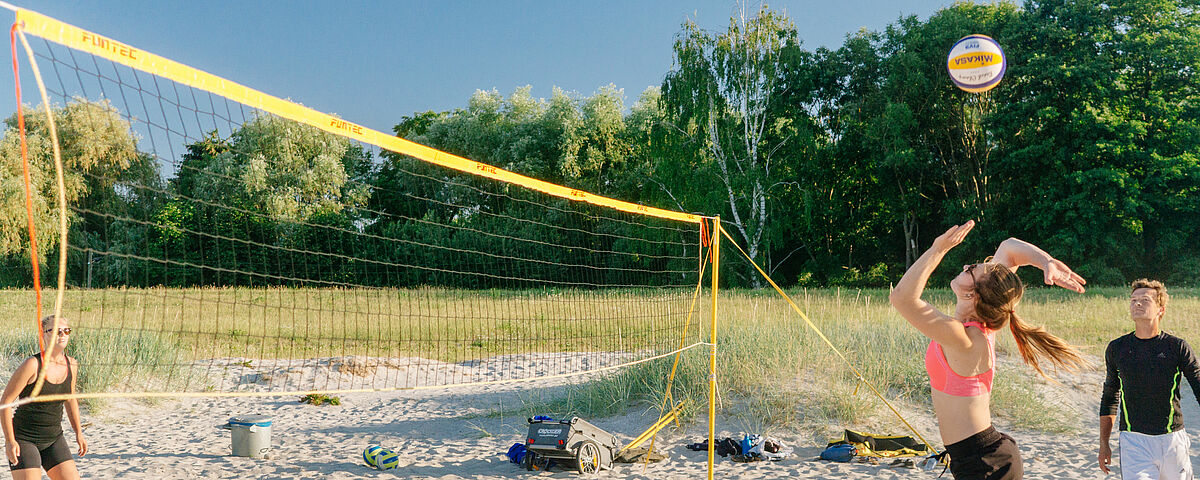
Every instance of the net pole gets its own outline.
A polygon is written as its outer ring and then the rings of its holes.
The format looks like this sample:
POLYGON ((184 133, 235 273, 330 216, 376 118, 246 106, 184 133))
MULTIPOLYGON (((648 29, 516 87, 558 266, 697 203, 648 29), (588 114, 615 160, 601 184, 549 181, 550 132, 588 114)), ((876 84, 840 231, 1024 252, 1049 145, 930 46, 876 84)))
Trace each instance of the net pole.
POLYGON ((717 383, 716 368, 717 346, 717 294, 719 271, 719 248, 720 239, 717 233, 720 227, 720 219, 717 215, 711 219, 713 223, 711 239, 712 269, 711 273, 712 285, 712 299, 710 329, 709 396, 708 415, 708 463, 707 476, 708 480, 713 480, 714 474, 715 432, 715 422, 717 383))

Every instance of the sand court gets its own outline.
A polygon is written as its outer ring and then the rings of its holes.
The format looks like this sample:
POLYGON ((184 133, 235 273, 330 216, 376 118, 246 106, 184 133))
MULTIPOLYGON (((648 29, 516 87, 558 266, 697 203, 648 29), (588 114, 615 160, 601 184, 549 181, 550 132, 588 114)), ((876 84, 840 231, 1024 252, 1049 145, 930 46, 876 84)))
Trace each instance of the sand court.
MULTIPOLYGON (((150 405, 130 400, 112 402, 95 415, 85 415, 91 452, 77 463, 85 478, 161 479, 166 478, 242 479, 247 478, 294 479, 462 479, 575 478, 577 474, 559 469, 534 474, 507 462, 502 453, 525 434, 525 418, 497 415, 497 411, 514 408, 531 395, 550 397, 565 394, 561 379, 554 386, 518 384, 341 396, 341 406, 315 406, 298 403, 294 397, 238 398, 192 398, 164 401, 150 405), (233 415, 262 413, 274 417, 271 458, 259 460, 230 456, 230 432, 216 427, 233 415), (361 462, 361 449, 373 443, 400 451, 400 467, 394 470, 376 471, 361 462)), ((1064 407, 1076 414, 1074 433, 1060 434, 1014 430, 997 421, 998 428, 1012 433, 1022 451, 1027 479, 1080 479, 1100 477, 1096 462, 1097 407, 1103 374, 1094 370, 1058 385, 1046 383, 1042 386, 1062 398, 1064 407)), ((769 433, 797 448, 797 457, 777 462, 739 463, 717 457, 717 478, 934 478, 930 473, 907 467, 857 463, 841 464, 814 460, 824 446, 812 432, 774 431, 769 433)), ((596 478, 645 479, 701 479, 706 473, 705 453, 686 450, 684 445, 704 438, 704 423, 694 419, 683 432, 666 429, 658 441, 669 458, 649 466, 620 464, 596 478)), ((628 409, 626 415, 588 420, 628 441, 657 418, 640 407, 628 409)), ((1189 388, 1183 390, 1185 422, 1194 445, 1200 445, 1200 410, 1189 388)), ((910 420, 937 440, 931 413, 915 414, 910 420)), ((735 419, 720 417, 717 437, 738 435, 735 419)), ((1200 471, 1200 459, 1193 450, 1193 465, 1200 471)), ((1117 465, 1120 453, 1115 438, 1113 442, 1117 465)))

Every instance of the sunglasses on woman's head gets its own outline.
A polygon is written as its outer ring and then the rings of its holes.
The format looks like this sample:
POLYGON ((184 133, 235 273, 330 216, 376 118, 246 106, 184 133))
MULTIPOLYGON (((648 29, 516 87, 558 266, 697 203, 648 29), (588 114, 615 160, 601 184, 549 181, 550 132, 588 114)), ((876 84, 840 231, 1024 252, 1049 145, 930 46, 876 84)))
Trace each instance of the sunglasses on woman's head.
MULTIPOLYGON (((69 327, 58 328, 58 333, 61 335, 70 335, 72 331, 73 330, 69 327)), ((53 327, 52 329, 47 329, 43 331, 47 333, 54 331, 53 327)))

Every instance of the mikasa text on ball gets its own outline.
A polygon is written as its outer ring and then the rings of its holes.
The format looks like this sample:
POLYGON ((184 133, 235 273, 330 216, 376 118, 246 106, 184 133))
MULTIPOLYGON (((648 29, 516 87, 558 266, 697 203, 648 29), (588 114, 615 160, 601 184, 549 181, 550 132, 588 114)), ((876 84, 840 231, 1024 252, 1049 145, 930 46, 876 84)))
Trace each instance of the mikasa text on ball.
POLYGON ((1006 68, 1006 60, 1002 49, 993 39, 985 35, 973 34, 962 38, 953 46, 948 56, 947 65, 951 79, 962 90, 978 93, 987 91, 995 87, 1003 78, 1006 68))

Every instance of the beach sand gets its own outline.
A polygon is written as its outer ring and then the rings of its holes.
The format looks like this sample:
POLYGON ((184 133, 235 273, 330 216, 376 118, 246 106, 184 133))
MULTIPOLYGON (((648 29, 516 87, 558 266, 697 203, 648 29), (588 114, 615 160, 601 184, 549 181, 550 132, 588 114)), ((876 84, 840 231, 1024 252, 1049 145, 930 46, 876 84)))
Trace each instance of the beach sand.
MULTIPOLYGON (((528 472, 506 461, 504 451, 523 438, 528 426, 524 418, 495 415, 519 406, 523 398, 561 395, 563 380, 544 382, 344 395, 339 406, 299 404, 297 397, 185 398, 148 403, 137 400, 110 401, 95 413, 84 414, 91 453, 76 461, 84 478, 159 479, 410 479, 576 478, 574 471, 528 472), (231 431, 217 427, 234 415, 263 414, 273 418, 271 457, 265 460, 231 456, 231 431), (380 472, 364 464, 360 454, 367 444, 379 444, 400 452, 399 468, 380 472)), ((1044 383, 1043 388, 1076 414, 1076 433, 1054 434, 1011 429, 999 418, 996 427, 1016 437, 1023 457, 1027 479, 1079 479, 1104 477, 1096 465, 1097 404, 1103 372, 1090 372, 1059 384, 1044 383)), ((942 469, 931 472, 900 466, 816 461, 828 436, 774 430, 770 435, 796 447, 796 457, 776 462, 736 463, 727 458, 716 458, 716 477, 738 479, 781 478, 934 478, 942 469)), ((686 450, 683 445, 705 439, 706 426, 702 418, 686 423, 682 431, 668 428, 659 436, 657 446, 669 458, 649 466, 621 464, 595 478, 644 479, 698 479, 706 476, 706 453, 686 450)), ((628 442, 658 418, 644 406, 612 418, 588 418, 591 422, 628 442)), ((905 416, 941 447, 933 419, 926 407, 904 407, 905 416)), ((1190 391, 1185 389, 1183 405, 1193 444, 1200 446, 1200 409, 1190 391)), ((722 418, 717 424, 718 438, 741 435, 732 419, 722 418)), ((881 433, 906 434, 898 420, 893 429, 881 433)), ((295 370, 294 375, 313 375, 308 366, 295 370)), ((73 453, 76 445, 69 428, 64 428, 73 453)), ((853 426, 831 425, 830 432, 853 426)), ((1192 462, 1200 469, 1195 447, 1192 462)), ((519 361, 505 358, 506 366, 519 361)))

